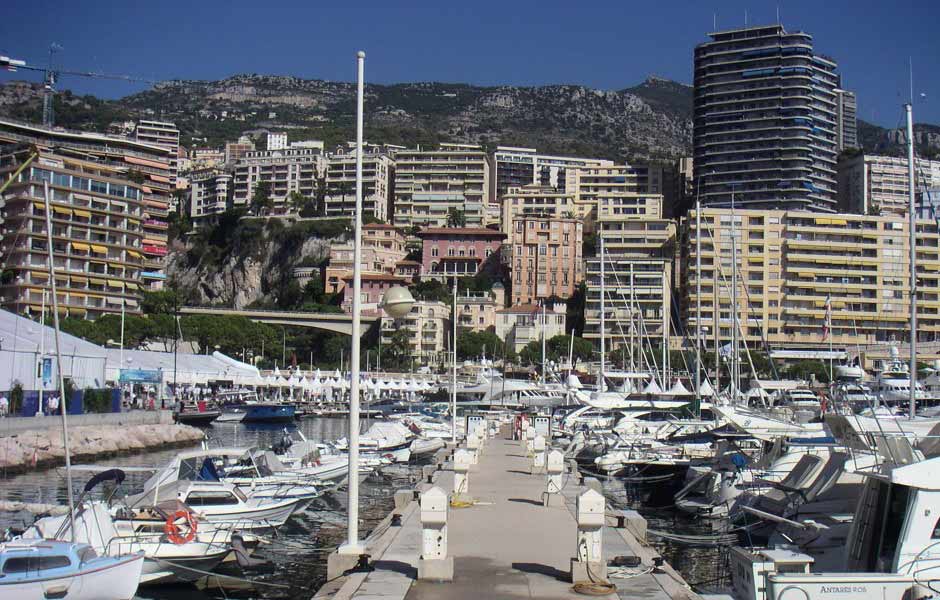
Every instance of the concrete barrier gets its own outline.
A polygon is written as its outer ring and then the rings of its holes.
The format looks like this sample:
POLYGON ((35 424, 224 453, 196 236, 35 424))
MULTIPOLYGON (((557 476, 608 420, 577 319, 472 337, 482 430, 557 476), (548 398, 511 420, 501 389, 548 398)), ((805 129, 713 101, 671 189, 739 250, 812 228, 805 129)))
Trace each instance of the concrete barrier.
MULTIPOLYGON (((69 427, 95 426, 100 427, 117 427, 135 425, 146 425, 173 424, 172 411, 150 411, 138 410, 124 413, 96 413, 67 416, 69 427)), ((0 437, 18 434, 27 431, 44 430, 52 428, 61 429, 62 423, 60 414, 40 417, 6 417, 0 418, 0 437)))

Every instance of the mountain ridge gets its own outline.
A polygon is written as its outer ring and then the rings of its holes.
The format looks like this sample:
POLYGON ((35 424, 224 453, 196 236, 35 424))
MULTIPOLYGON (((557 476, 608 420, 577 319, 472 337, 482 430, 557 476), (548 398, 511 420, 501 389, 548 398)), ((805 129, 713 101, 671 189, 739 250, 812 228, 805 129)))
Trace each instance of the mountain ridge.
MULTIPOLYGON (((616 90, 602 90, 576 84, 529 86, 496 85, 482 86, 463 83, 423 82, 366 85, 366 138, 372 141, 410 146, 448 141, 478 143, 490 148, 499 145, 534 147, 546 153, 603 157, 621 161, 673 158, 691 155, 693 89, 690 85, 651 75, 639 84, 616 90)), ((218 80, 170 80, 157 83, 153 88, 110 101, 63 91, 56 96, 57 123, 69 128, 105 130, 122 121, 153 117, 177 123, 183 145, 217 145, 245 133, 259 137, 265 130, 287 130, 291 139, 321 139, 330 147, 354 138, 355 83, 281 75, 238 74, 218 80)), ((36 121, 41 113, 41 85, 14 81, 0 85, 0 114, 36 121)), ((860 141, 866 151, 900 154, 899 132, 859 121, 860 141)), ((940 126, 918 123, 916 132, 920 152, 935 156, 940 150, 940 126)))

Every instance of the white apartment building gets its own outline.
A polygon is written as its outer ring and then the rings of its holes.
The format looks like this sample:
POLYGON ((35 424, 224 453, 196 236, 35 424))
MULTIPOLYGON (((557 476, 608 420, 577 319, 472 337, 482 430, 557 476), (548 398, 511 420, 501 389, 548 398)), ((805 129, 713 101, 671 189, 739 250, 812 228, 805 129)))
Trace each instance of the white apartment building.
POLYGON ((233 204, 237 206, 245 206, 250 204, 256 188, 261 183, 268 183, 270 196, 275 203, 283 203, 293 191, 309 198, 315 198, 318 180, 325 167, 325 160, 321 151, 310 148, 289 148, 284 150, 246 152, 235 168, 233 204))
MULTIPOLYGON (((323 211, 326 216, 335 217, 351 217, 355 210, 356 152, 354 148, 341 148, 327 157, 326 162, 325 190, 323 211)), ((362 166, 363 180, 363 212, 386 222, 389 217, 391 183, 394 170, 394 162, 385 149, 380 146, 364 146, 362 166)))
POLYGON ((496 148, 491 160, 491 183, 490 198, 492 202, 499 203, 510 188, 530 185, 547 186, 561 192, 570 191, 567 186, 569 172, 577 168, 613 166, 614 162, 606 159, 552 156, 538 153, 535 148, 501 147, 496 148))
POLYGON ((287 133, 281 132, 269 132, 266 137, 266 148, 268 151, 283 150, 288 148, 288 138, 287 133))
POLYGON ((383 314, 381 324, 382 345, 386 346, 392 343, 392 337, 396 331, 403 330, 409 332, 409 343, 416 366, 438 364, 448 360, 448 352, 451 327, 450 323, 451 309, 447 304, 439 301, 419 301, 414 303, 409 314, 401 319, 394 319, 383 314))
MULTIPOLYGON (((838 182, 840 209, 845 212, 860 214, 885 214, 907 215, 909 206, 908 185, 908 159, 904 158, 875 155, 859 155, 840 162, 838 166, 838 182)), ((940 187, 940 161, 921 159, 915 159, 915 193, 919 199, 925 188, 940 187)))
POLYGON ((531 342, 541 341, 543 334, 546 340, 556 336, 565 334, 566 308, 565 303, 558 303, 551 307, 546 307, 543 320, 542 306, 531 304, 514 306, 496 311, 495 333, 517 353, 527 346, 531 342))
POLYGON ((175 187, 179 169, 178 155, 180 146, 180 133, 175 123, 149 120, 142 120, 137 123, 134 133, 134 139, 143 143, 160 146, 171 150, 169 183, 175 187))
POLYGON ((404 150, 395 154, 395 205, 394 224, 400 226, 419 226, 446 227, 448 214, 451 209, 462 211, 465 216, 467 227, 484 226, 487 206, 489 202, 489 162, 481 146, 462 144, 441 144, 436 150, 404 150))
POLYGON ((196 229, 215 222, 220 214, 224 213, 230 205, 234 191, 232 174, 219 170, 208 170, 194 173, 190 183, 190 216, 196 229))

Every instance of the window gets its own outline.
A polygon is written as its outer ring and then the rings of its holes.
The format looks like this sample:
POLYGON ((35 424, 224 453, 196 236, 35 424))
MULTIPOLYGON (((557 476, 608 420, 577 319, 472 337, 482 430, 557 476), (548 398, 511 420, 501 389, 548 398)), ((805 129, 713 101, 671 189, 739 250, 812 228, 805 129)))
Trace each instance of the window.
POLYGON ((226 491, 217 492, 205 491, 200 492, 194 492, 189 495, 186 500, 186 504, 193 507, 198 506, 214 506, 238 504, 238 499, 233 495, 226 491))
POLYGON ((431 256, 434 257, 438 257, 439 253, 439 251, 437 247, 433 247, 431 250, 431 256))

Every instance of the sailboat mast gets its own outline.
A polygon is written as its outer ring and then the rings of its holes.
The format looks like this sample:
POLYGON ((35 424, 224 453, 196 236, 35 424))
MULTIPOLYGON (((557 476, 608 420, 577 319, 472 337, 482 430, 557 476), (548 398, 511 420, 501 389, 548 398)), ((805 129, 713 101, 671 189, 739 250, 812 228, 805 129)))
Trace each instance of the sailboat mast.
POLYGON ((74 500, 73 496, 69 440, 67 420, 67 400, 65 390, 60 340, 60 331, 57 294, 54 262, 51 211, 48 181, 44 181, 44 195, 47 247, 47 255, 52 293, 52 302, 56 359, 60 397, 60 406, 63 429, 63 441, 65 452, 66 473, 71 539, 74 543, 75 535, 74 500))
POLYGON ((597 222, 597 229, 599 240, 600 264, 600 366, 598 374, 598 392, 604 392, 606 348, 605 343, 606 331, 605 314, 606 310, 605 303, 605 261, 604 240, 602 228, 600 221, 600 205, 598 208, 599 212, 597 222))
POLYGON ((700 181, 696 198, 696 308, 696 357, 695 366, 696 372, 695 387, 695 398, 694 413, 696 417, 700 417, 701 403, 701 372, 702 368, 701 357, 702 346, 701 331, 701 219, 700 189, 700 181))
POLYGON ((736 231, 734 197, 734 188, 732 185, 731 196, 731 247, 732 255, 731 259, 732 267, 731 296, 731 369, 731 388, 732 402, 736 404, 737 400, 738 375, 737 368, 738 364, 737 335, 737 263, 736 231))
POLYGON ((916 225, 914 152, 912 103, 905 104, 907 126, 908 158, 909 226, 910 264, 910 353, 909 418, 914 419, 916 408, 917 358, 917 279, 916 256, 916 225))

